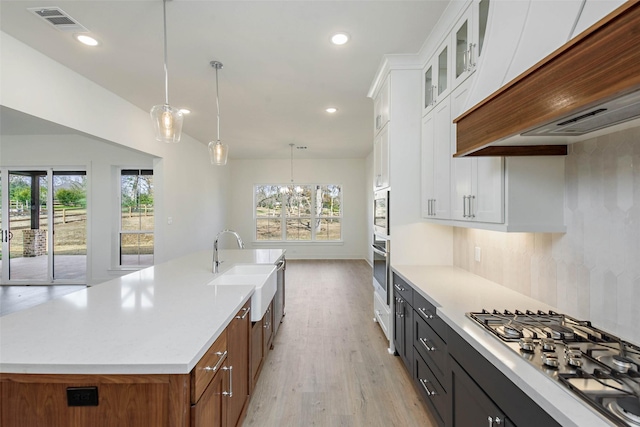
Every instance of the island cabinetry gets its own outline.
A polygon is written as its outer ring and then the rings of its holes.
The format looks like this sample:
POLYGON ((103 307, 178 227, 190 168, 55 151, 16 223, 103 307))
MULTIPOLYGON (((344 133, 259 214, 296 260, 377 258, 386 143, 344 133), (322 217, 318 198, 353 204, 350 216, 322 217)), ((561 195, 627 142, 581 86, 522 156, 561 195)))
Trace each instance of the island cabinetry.
POLYGON ((251 330, 250 313, 251 307, 249 301, 236 315, 227 328, 228 350, 227 363, 228 367, 229 383, 231 384, 230 393, 228 396, 227 419, 227 426, 233 427, 241 424, 249 401, 250 389, 250 344, 251 330))
POLYGON ((227 330, 225 330, 194 368, 191 373, 191 427, 222 427, 227 425, 227 406, 226 401, 230 387, 230 382, 228 373, 228 359, 227 330))
POLYGON ((191 427, 234 427, 241 424, 249 398, 249 371, 250 315, 251 306, 249 301, 236 314, 223 333, 210 348, 192 371, 191 416, 191 427))
POLYGON ((189 427, 189 374, 177 375, 92 375, 60 374, 56 375, 40 374, 34 375, 1 373, 1 408, 0 425, 6 427, 189 427))
POLYGON ((273 300, 272 300, 263 317, 260 321, 252 323, 251 330, 251 391, 255 387, 265 359, 272 344, 273 336, 273 300))

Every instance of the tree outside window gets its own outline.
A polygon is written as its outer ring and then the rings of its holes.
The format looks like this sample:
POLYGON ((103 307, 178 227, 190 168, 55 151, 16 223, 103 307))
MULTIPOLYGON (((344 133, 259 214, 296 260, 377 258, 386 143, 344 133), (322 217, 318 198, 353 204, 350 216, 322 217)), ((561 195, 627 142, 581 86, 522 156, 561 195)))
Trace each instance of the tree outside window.
POLYGON ((256 185, 254 191, 256 230, 256 241, 341 241, 342 199, 341 185, 272 185, 256 185))
POLYGON ((120 265, 127 266, 142 266, 153 265, 154 245, 154 226, 153 183, 153 170, 122 170, 120 182, 121 186, 120 243, 120 265))

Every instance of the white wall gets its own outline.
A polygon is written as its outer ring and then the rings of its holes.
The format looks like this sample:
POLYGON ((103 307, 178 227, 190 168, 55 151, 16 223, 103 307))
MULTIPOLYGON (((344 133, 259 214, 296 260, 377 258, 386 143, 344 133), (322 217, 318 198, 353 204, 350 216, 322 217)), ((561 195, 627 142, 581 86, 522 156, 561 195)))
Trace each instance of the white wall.
MULTIPOLYGON (((114 144, 146 154, 146 159, 153 158, 155 190, 155 261, 160 262, 211 246, 216 233, 226 225, 226 200, 229 194, 225 185, 229 182, 230 168, 209 165, 207 147, 185 134, 179 144, 167 144, 155 142, 148 111, 144 111, 4 33, 0 32, 0 74, 0 104, 18 111, 59 124, 89 136, 85 141, 76 140, 72 148, 56 138, 38 136, 37 150, 51 150, 57 160, 70 165, 96 161, 96 174, 105 174, 107 166, 100 157, 103 153, 100 144, 114 144), (168 217, 172 217, 172 224, 168 226, 168 217), (84 143, 90 145, 92 149, 85 149, 84 143)), ((16 141, 3 135, 0 145, 3 166, 11 166, 19 162, 24 166, 35 166, 37 156, 25 158, 24 153, 14 153, 19 157, 11 158, 11 147, 16 141)), ((114 156, 108 158, 112 165, 125 164, 133 153, 108 151, 114 156)), ((100 224, 94 232, 94 245, 106 244, 106 224, 100 224)), ((88 282, 95 283, 106 278, 110 273, 97 265, 88 282)))
POLYGON ((253 191, 254 184, 288 184, 291 178, 291 159, 261 160, 235 160, 231 161, 232 171, 229 184, 230 198, 228 225, 240 234, 248 247, 271 247, 286 248, 288 258, 348 259, 361 259, 370 258, 368 242, 368 219, 370 214, 367 210, 367 200, 371 192, 367 182, 367 168, 365 159, 326 159, 322 160, 294 159, 294 175, 295 183, 306 184, 341 184, 343 192, 343 221, 342 225, 343 243, 316 243, 312 244, 295 242, 278 244, 255 242, 254 222, 253 191))

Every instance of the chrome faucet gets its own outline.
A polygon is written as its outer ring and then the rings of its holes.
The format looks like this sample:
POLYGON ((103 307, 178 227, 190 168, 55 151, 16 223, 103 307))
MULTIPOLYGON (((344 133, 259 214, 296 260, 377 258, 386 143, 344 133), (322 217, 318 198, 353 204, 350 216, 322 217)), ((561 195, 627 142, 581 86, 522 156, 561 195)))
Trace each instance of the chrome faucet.
POLYGON ((213 255, 213 273, 219 273, 219 265, 220 263, 218 257, 218 241, 220 236, 226 233, 233 234, 236 238, 238 245, 239 249, 244 249, 244 244, 241 238, 237 232, 228 229, 224 229, 217 234, 214 242, 213 255))

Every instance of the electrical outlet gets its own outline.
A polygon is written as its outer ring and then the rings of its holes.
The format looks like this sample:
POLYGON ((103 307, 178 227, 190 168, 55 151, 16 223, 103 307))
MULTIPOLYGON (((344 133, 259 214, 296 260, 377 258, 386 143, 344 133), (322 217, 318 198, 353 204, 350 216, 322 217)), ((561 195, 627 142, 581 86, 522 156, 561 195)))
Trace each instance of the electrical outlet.
POLYGON ((167 219, 167 224, 170 225, 173 223, 173 219, 170 215, 167 219))
POLYGON ((67 394, 68 406, 98 406, 98 388, 94 386, 87 387, 67 387, 67 394))
POLYGON ((476 262, 480 262, 481 260, 481 248, 477 246, 475 248, 474 254, 474 258, 476 262))

